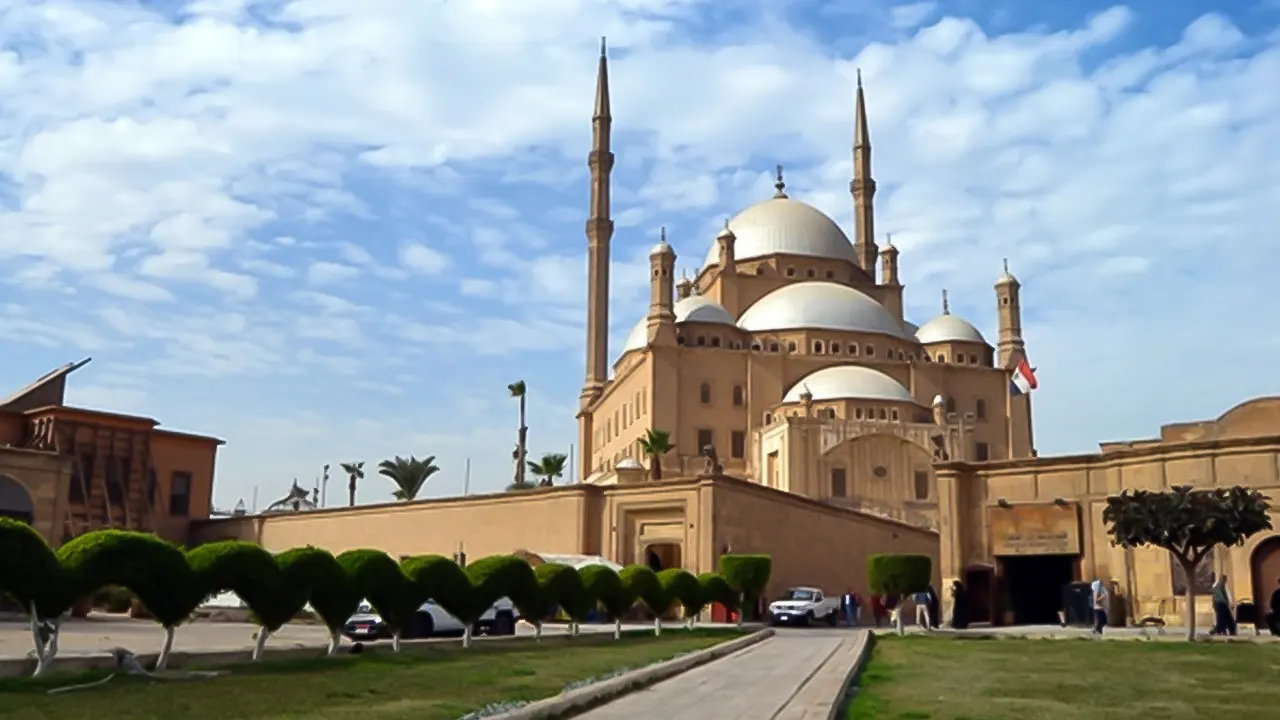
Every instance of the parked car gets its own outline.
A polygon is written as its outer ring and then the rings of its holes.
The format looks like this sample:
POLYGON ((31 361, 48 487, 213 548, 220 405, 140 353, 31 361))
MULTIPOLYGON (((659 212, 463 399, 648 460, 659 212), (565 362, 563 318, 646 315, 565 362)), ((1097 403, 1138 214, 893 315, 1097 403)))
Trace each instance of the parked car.
MULTIPOLYGON (((402 639, 421 638, 449 635, 463 635, 465 625, 433 601, 429 600, 420 607, 401 634, 402 639)), ((393 633, 367 601, 361 603, 356 614, 349 619, 344 628, 343 634, 351 640, 366 641, 391 638, 393 633)), ((509 599, 503 598, 490 607, 472 629, 474 635, 514 635, 518 616, 513 604, 509 599)))
POLYGON ((838 598, 829 598, 819 589, 808 587, 797 587, 789 589, 779 598, 769 605, 769 624, 774 625, 796 624, 803 625, 812 625, 818 622, 824 622, 833 627, 838 623, 839 603, 838 598))

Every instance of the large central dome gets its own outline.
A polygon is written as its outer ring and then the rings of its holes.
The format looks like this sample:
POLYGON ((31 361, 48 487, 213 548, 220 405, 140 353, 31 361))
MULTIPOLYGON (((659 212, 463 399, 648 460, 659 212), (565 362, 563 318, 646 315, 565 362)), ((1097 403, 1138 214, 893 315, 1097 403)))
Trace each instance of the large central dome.
POLYGON ((767 294, 750 306, 738 320, 738 326, 746 332, 768 332, 801 329, 821 329, 885 334, 896 338, 914 340, 906 334, 902 325, 880 304, 862 292, 844 285, 825 281, 803 281, 783 286, 767 294))
MULTIPOLYGON (((729 221, 728 226, 735 236, 735 257, 738 261, 778 254, 789 254, 843 260, 856 264, 855 250, 848 238, 834 221, 817 209, 803 202, 784 197, 775 197, 747 208, 729 221)), ((718 243, 712 243, 703 266, 711 266, 718 263, 718 243)))

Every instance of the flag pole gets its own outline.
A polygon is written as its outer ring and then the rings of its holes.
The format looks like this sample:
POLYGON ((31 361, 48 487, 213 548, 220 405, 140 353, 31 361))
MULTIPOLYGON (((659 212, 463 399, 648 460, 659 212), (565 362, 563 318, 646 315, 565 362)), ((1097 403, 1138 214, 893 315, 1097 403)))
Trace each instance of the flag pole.
POLYGON ((465 462, 464 485, 464 496, 469 495, 470 489, 471 463, 471 459, 468 457, 465 462))
POLYGON ((570 482, 574 483, 578 482, 574 473, 575 468, 574 453, 575 447, 572 442, 569 446, 569 451, 568 455, 569 461, 569 474, 570 482))

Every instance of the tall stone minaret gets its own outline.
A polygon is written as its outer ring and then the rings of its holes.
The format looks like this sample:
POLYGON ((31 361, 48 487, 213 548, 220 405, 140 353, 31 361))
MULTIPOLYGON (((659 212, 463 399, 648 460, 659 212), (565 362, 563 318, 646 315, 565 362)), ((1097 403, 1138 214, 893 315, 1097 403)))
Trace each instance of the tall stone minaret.
POLYGON ((873 200, 876 189, 876 181, 872 178, 871 151, 865 98, 859 69, 857 75, 855 118, 855 134, 853 152, 853 177, 850 186, 855 212, 855 251, 859 265, 871 278, 875 279, 878 254, 875 236, 873 200))
POLYGON ((1020 282, 1010 273, 1007 258, 1003 266, 1003 271, 995 284, 999 325, 999 337, 997 347, 997 362, 999 367, 1012 368, 1025 352, 1025 345, 1022 333, 1022 324, 1020 302, 1020 282))
POLYGON ((588 409, 603 391, 608 375, 608 316, 610 245, 614 228, 610 206, 611 190, 610 179, 615 157, 611 151, 611 120, 607 58, 605 38, 601 38, 596 93, 592 122, 592 148, 587 158, 591 173, 589 217, 586 222, 586 234, 588 242, 588 287, 585 382, 580 396, 579 431, 580 472, 583 479, 596 470, 591 463, 594 437, 593 418, 588 409))

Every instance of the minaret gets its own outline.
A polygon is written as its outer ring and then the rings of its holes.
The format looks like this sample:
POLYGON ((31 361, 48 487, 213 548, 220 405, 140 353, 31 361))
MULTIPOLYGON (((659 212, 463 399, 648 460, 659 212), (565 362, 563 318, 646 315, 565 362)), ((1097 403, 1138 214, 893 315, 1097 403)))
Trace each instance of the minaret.
POLYGON ((608 377, 608 315, 610 244, 614 228, 610 206, 610 177, 615 157, 611 151, 611 121, 606 44, 602 36, 598 65, 596 94, 592 122, 592 148, 587 158, 591 174, 589 215, 585 228, 588 244, 588 289, 585 381, 580 397, 578 450, 580 481, 598 469, 593 461, 595 436, 594 419, 590 407, 601 395, 608 377))
POLYGON ((582 398, 599 396, 607 379, 608 345, 608 314, 610 245, 614 227, 610 209, 611 189, 610 180, 614 159, 611 149, 611 120, 606 43, 602 37, 598 65, 596 94, 592 123, 592 148, 587 159, 591 173, 590 196, 590 213, 586 223, 586 234, 588 241, 588 293, 587 304, 586 375, 582 398))
POLYGON ((874 280, 876 273, 875 266, 878 252, 875 239, 873 198, 876 190, 876 181, 872 178, 871 151, 865 99, 860 73, 858 69, 855 110, 855 134, 853 152, 853 177, 850 188, 855 208, 855 251, 860 267, 874 280))
POLYGON ((1003 272, 995 284, 999 326, 998 352, 997 357, 999 367, 1010 368, 1019 356, 1023 354, 1025 346, 1022 334, 1020 302, 1020 283, 1009 271, 1007 258, 1005 259, 1003 272))
POLYGON ((651 251, 649 256, 651 297, 649 310, 646 319, 648 341, 649 345, 674 345, 676 341, 674 305, 674 269, 676 258, 673 248, 667 243, 665 227, 661 231, 660 240, 651 251))
POLYGON ((899 267, 898 262, 899 252, 892 242, 892 234, 886 236, 886 246, 880 251, 881 267, 881 282, 886 285, 899 285, 899 267))

